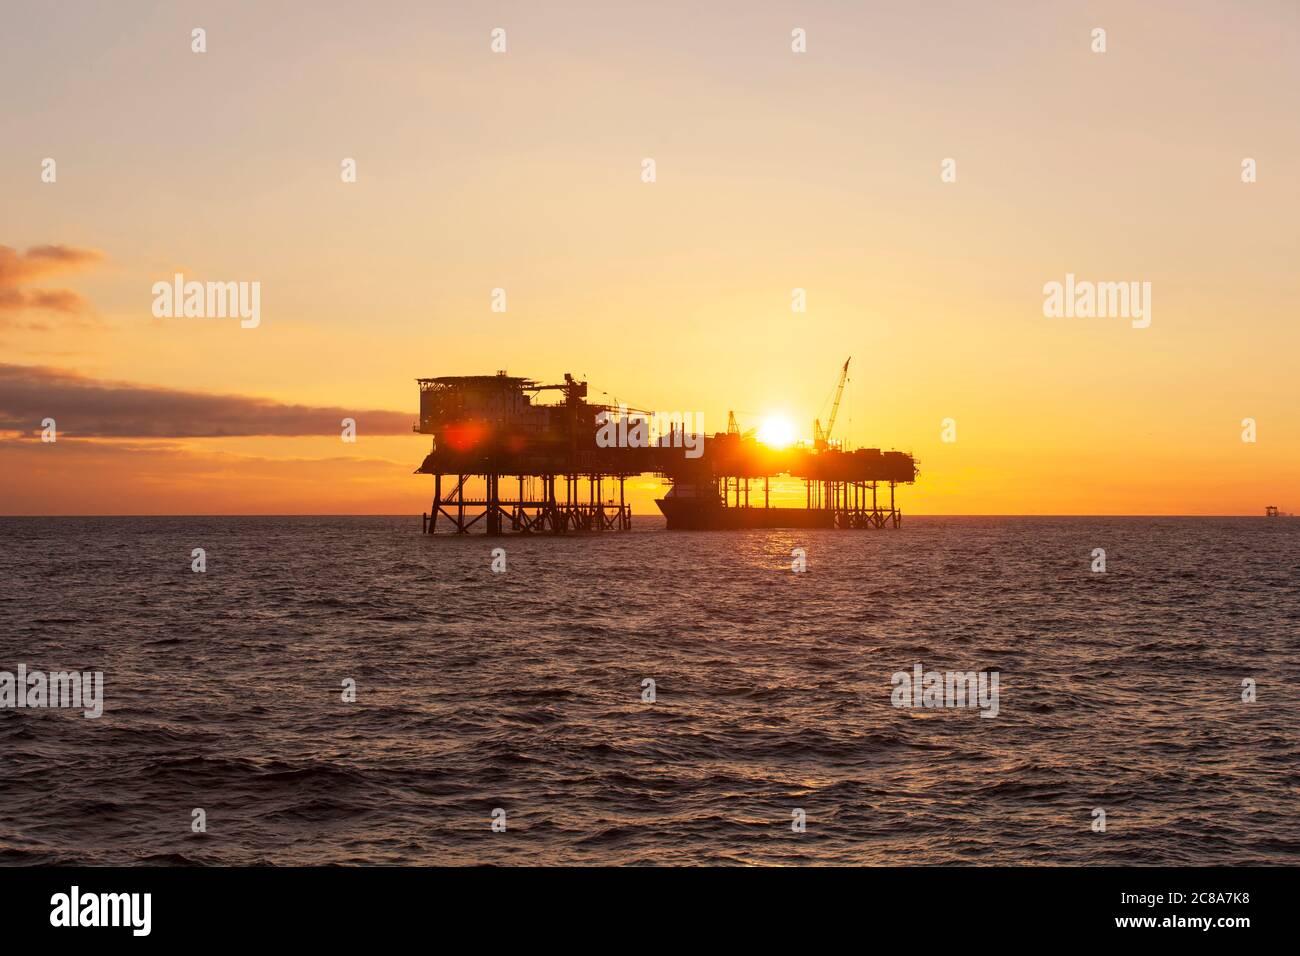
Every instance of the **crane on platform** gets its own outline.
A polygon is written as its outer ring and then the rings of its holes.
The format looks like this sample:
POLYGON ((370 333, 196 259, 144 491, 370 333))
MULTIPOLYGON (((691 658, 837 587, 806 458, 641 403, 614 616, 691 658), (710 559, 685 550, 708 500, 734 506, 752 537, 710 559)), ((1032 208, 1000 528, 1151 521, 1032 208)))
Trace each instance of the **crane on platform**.
POLYGON ((746 439, 751 438, 757 433, 757 428, 749 428, 742 433, 735 415, 735 410, 729 410, 728 414, 727 435, 746 439))
POLYGON ((830 438, 836 419, 844 388, 851 359, 851 355, 843 365, 835 391, 834 398, 826 427, 822 429, 820 419, 814 419, 814 447, 819 450, 823 450, 829 447, 830 438))

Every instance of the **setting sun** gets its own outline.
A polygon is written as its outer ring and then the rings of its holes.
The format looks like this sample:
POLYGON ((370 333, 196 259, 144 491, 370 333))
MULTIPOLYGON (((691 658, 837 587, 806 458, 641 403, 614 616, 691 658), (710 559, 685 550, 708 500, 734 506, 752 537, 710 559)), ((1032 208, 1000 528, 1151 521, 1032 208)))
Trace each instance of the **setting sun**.
POLYGON ((794 426, 789 419, 783 416, 769 416, 762 421, 756 436, 758 441, 773 448, 786 448, 793 444, 797 438, 794 426))

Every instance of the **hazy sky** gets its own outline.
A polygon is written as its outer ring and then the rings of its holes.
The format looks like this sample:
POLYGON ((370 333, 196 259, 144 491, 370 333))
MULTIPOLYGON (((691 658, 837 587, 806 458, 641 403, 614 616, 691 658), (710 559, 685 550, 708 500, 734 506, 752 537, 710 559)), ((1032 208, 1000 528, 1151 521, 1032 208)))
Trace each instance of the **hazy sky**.
MULTIPOLYGON (((913 451, 923 475, 900 499, 912 513, 1261 513, 1266 503, 1300 512, 1300 229, 1300 4, 1289 2, 506 3, 6 2, 0 15, 0 86, 6 91, 0 177, 0 425, 0 511, 7 513, 310 512, 416 513, 427 508, 431 479, 412 477, 428 441, 380 419, 383 410, 416 414, 415 377, 496 371, 557 381, 566 370, 589 378, 593 393, 648 408, 703 411, 710 431, 783 411, 809 434, 846 356, 854 362, 837 432, 853 443, 913 451), (196 437, 197 392, 258 399, 360 413, 356 445, 331 437, 196 437), (153 317, 151 285, 179 270, 191 279, 261 282, 261 322, 153 317), (1065 278, 1152 283, 1151 327, 1116 318, 1044 318, 1043 285, 1065 278), (72 372, 114 409, 116 382, 151 387, 158 427, 80 431, 72 372), (65 413, 56 445, 41 444, 32 395, 65 413), (491 289, 507 289, 508 312, 490 312, 491 289), (507 53, 490 51, 492 28, 506 29, 507 53), (794 287, 807 289, 807 313, 790 311, 794 287), (806 29, 807 53, 791 52, 792 29, 806 29), (206 29, 207 53, 191 52, 193 28, 206 29), (358 182, 340 181, 346 157, 356 158, 358 182), (642 159, 655 159, 657 182, 641 182, 642 159), (943 159, 956 159, 957 182, 941 182, 943 159), (1244 158, 1256 160, 1258 182, 1242 183, 1244 158), (943 419, 956 420, 957 441, 941 442, 943 419), (1241 441, 1246 417, 1257 420, 1258 441, 1241 441), (57 161, 57 181, 42 182, 43 159, 57 161), (1106 29, 1106 53, 1091 52, 1096 27, 1106 29)), ((647 477, 636 510, 651 512, 647 477)))

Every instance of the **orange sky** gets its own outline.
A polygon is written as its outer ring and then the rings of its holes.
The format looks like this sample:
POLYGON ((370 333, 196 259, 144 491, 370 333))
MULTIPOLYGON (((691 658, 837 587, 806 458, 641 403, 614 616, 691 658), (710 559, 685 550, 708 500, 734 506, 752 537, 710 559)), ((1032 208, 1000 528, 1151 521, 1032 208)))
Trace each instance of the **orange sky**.
MULTIPOLYGON (((810 432, 846 355, 854 362, 837 433, 852 443, 914 452, 922 480, 900 496, 907 513, 1261 513, 1265 503, 1300 512, 1299 270, 1300 16, 1295 3, 701 4, 485 3, 464 11, 414 3, 301 7, 274 3, 162 4, 126 17, 112 5, 14 3, 0 81, 24 94, 8 109, 0 173, 0 364, 75 372, 93 381, 261 398, 303 406, 415 413, 417 376, 509 372, 554 381, 567 371, 589 378, 594 398, 703 414, 711 432, 735 409, 745 427, 780 411, 810 432), (242 330, 236 320, 153 318, 151 286, 178 270, 189 278, 262 283, 262 325, 242 330), (1153 320, 1044 318, 1042 286, 1071 272, 1086 280, 1151 282, 1153 320), (191 53, 190 30, 206 28, 208 52, 191 53), (489 32, 507 29, 507 53, 491 53, 489 32), (807 30, 808 53, 790 51, 792 28, 807 30), (1107 52, 1090 52, 1092 28, 1107 29, 1107 52), (343 158, 357 159, 358 182, 340 182, 343 158), (790 311, 793 287, 807 289, 807 313, 790 311), (1257 160, 1258 182, 1241 182, 1242 158, 1257 160), (940 162, 956 158, 957 182, 940 182, 940 162), (507 289, 508 312, 488 308, 495 287, 507 289), (1258 442, 1240 441, 1245 417, 1258 421, 1258 442), (57 182, 41 182, 43 158, 57 160, 57 182), (640 181, 644 157, 656 160, 657 182, 640 181), (940 441, 943 419, 957 421, 957 442, 940 441)), ((60 441, 43 445, 28 406, 0 437, 0 513, 413 513, 427 509, 430 479, 412 477, 428 439, 360 429, 354 446, 327 435, 209 438, 154 433, 77 439, 78 421, 60 421, 60 441)), ((648 514, 654 481, 645 479, 633 506, 648 514)), ((156 417, 166 426, 173 412, 164 394, 156 417)))

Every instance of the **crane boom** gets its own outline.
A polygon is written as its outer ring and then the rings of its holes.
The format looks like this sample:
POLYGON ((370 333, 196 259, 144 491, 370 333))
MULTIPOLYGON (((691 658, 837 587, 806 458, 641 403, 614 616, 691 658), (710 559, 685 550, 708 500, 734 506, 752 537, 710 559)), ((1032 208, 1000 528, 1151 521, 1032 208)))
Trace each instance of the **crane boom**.
POLYGON ((851 357, 844 364, 836 387, 830 415, 827 426, 823 429, 819 418, 814 421, 814 447, 822 451, 828 447, 830 437, 837 415, 851 357))
POLYGON ((836 419, 842 396, 851 357, 844 363, 838 383, 833 404, 824 435, 825 440, 829 441, 836 419))

